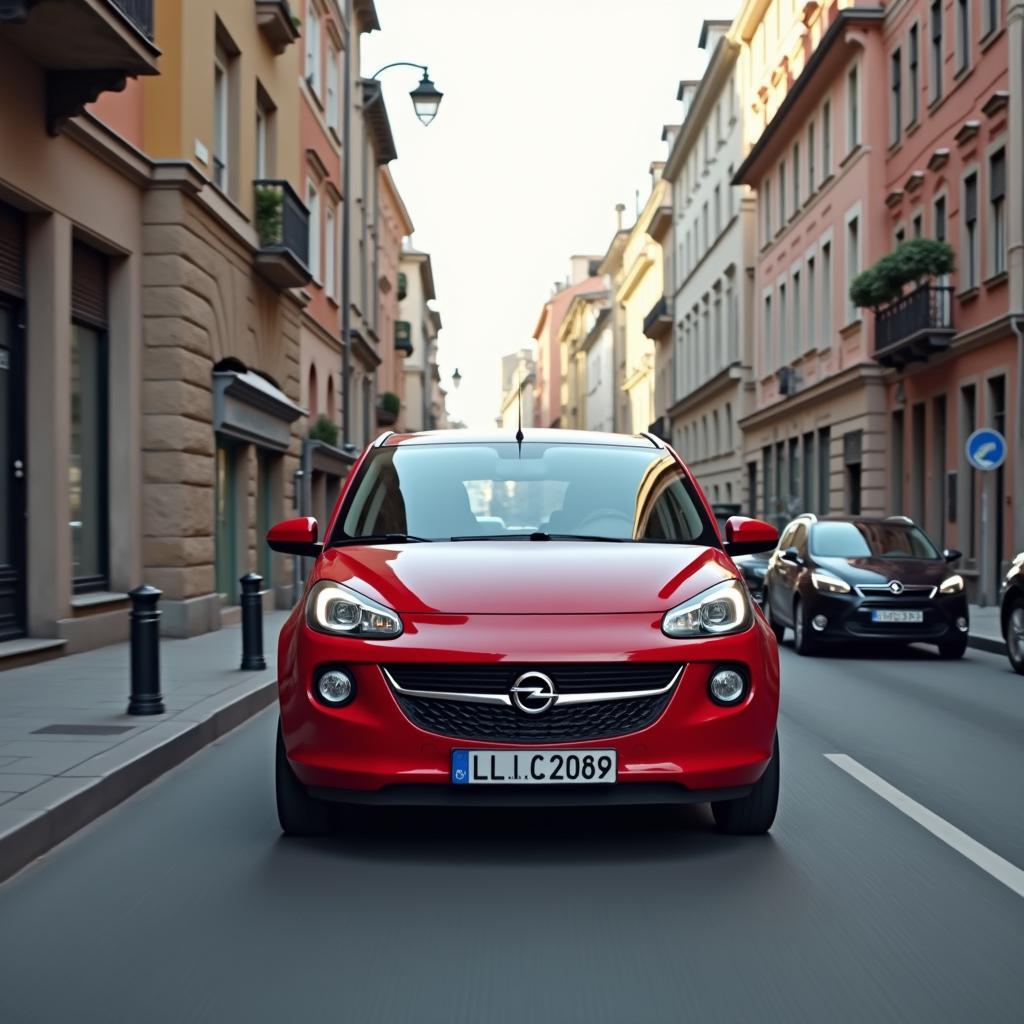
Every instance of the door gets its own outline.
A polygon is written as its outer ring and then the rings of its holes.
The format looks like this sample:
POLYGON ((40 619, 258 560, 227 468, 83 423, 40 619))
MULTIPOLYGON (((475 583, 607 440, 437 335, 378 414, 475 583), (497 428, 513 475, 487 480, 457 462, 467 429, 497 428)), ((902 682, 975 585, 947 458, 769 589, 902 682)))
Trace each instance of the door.
POLYGON ((807 533, 805 524, 800 521, 793 530, 787 530, 786 543, 779 545, 776 580, 773 598, 773 611, 777 621, 793 625, 793 607, 800 576, 803 570, 801 566, 781 557, 781 553, 792 547, 803 555, 807 533))
POLYGON ((236 477, 237 447, 224 439, 218 437, 216 451, 215 508, 216 585, 223 603, 229 605, 239 603, 239 575, 237 571, 238 518, 236 477))
POLYGON ((25 542, 26 511, 25 422, 26 417, 23 330, 19 306, 6 302, 0 295, 0 642, 25 635, 25 593, 26 575, 25 542))

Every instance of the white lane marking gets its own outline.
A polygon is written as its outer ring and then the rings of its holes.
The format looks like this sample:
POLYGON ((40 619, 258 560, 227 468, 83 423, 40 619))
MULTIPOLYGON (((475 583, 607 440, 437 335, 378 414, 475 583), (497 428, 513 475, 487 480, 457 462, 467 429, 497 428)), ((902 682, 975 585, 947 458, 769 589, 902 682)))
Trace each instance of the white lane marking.
POLYGON ((987 848, 965 833, 900 791, 852 758, 844 754, 824 754, 826 758, 902 812, 935 836, 1020 896, 1024 898, 1024 871, 987 848))

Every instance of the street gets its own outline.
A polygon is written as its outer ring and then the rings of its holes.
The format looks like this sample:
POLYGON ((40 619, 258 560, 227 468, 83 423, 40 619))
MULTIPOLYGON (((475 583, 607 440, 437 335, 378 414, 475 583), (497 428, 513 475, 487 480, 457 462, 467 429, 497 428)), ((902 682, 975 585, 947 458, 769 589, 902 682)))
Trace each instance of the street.
POLYGON ((1002 658, 972 650, 961 664, 940 662, 929 647, 900 656, 797 657, 787 643, 783 659, 782 800, 775 828, 765 840, 716 835, 707 808, 579 813, 394 813, 365 819, 330 841, 282 840, 274 814, 272 756, 276 711, 267 711, 136 796, 0 887, 0 1020, 17 1024, 39 1021, 281 1021, 303 1017, 368 1022, 663 1022, 684 1020, 1019 1021, 1024 982, 1019 966, 1024 923, 1023 897, 824 756, 844 754, 1012 865, 1024 866, 1024 689, 1002 658))

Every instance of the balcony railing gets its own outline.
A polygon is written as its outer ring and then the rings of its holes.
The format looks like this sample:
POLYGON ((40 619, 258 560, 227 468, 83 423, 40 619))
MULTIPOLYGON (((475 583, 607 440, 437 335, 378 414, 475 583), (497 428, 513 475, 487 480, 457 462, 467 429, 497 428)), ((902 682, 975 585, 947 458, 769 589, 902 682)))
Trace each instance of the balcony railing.
POLYGON ((406 272, 399 272, 397 276, 397 298, 400 302, 405 299, 408 293, 408 282, 406 272))
POLYGON ((256 260, 258 268, 266 279, 279 288, 298 287, 312 279, 308 266, 309 238, 309 212, 286 180, 260 179, 254 182, 255 222, 260 246, 256 260))
POLYGON ((408 355, 412 355, 413 349, 411 326, 410 322, 406 321, 396 321, 394 327, 395 349, 408 355))
POLYGON ((645 318, 643 325, 643 331, 644 335, 655 340, 661 340, 667 337, 672 328, 672 320, 666 299, 662 297, 655 304, 645 318))
POLYGON ((952 286, 925 284, 877 311, 875 321, 875 358, 885 366, 901 366, 917 360, 924 361, 933 353, 948 347, 950 340, 955 333, 952 320, 952 286))
POLYGON ((113 4, 123 12, 143 33, 148 39, 152 40, 154 36, 154 21, 153 17, 154 5, 154 0, 112 0, 113 4))

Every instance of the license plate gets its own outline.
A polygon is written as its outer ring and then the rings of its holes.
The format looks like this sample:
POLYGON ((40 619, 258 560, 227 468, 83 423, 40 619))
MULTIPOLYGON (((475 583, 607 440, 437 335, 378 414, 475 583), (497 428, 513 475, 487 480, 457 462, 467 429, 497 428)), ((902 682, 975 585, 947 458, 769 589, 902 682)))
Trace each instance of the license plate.
POLYGON ((923 623, 924 615, 922 610, 890 609, 876 610, 871 611, 872 622, 885 623, 918 624, 923 623))
POLYGON ((584 749, 556 751, 456 749, 452 751, 451 781, 455 784, 563 784, 615 783, 617 774, 617 752, 612 749, 584 749))

